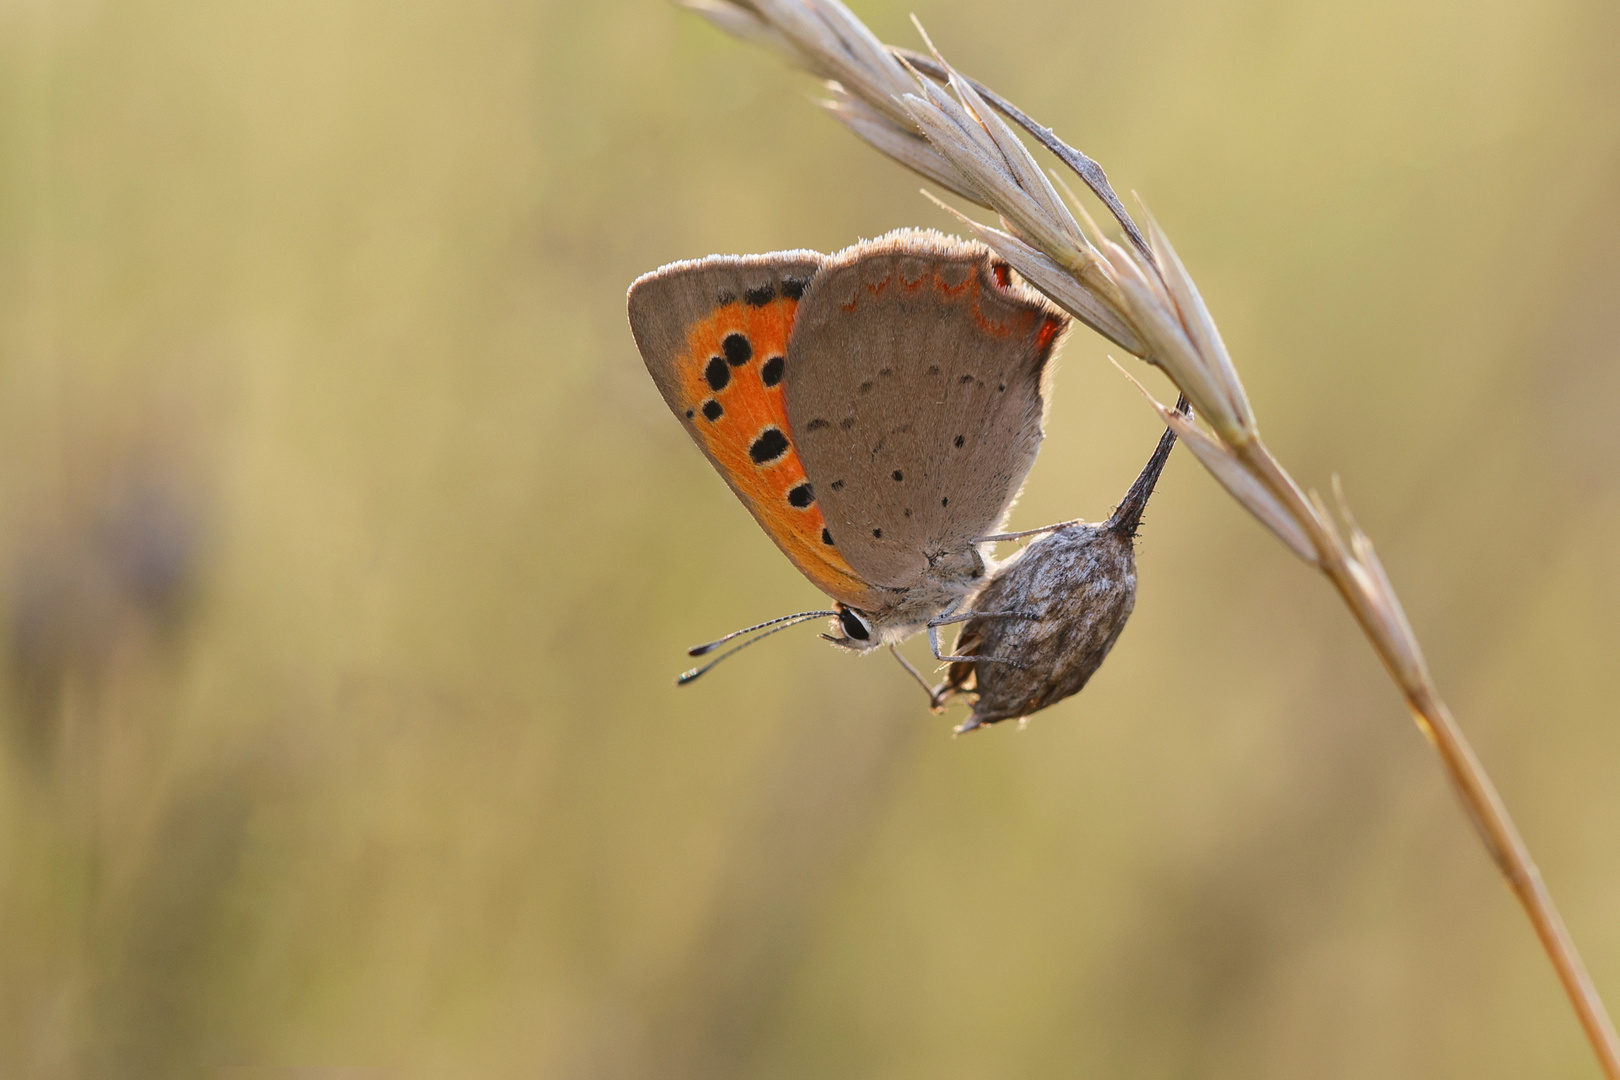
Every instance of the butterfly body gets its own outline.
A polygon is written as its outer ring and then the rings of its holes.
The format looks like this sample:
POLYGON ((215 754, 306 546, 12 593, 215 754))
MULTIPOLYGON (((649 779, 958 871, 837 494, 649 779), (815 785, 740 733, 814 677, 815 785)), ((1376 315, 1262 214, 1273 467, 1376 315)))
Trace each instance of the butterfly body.
POLYGON ((803 250, 744 257, 724 256, 673 264, 636 280, 629 293, 630 322, 648 369, 674 414, 767 533, 810 581, 838 603, 833 642, 859 651, 897 642, 952 611, 983 584, 988 566, 976 538, 998 530, 1032 464, 1042 436, 1047 365, 1067 318, 993 262, 985 248, 922 230, 903 230, 829 256, 803 250))

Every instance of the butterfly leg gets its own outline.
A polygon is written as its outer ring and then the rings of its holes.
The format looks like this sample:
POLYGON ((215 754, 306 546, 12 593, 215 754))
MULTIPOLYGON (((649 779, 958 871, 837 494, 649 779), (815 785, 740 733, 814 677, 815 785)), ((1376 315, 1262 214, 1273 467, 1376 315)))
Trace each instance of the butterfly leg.
POLYGON ((928 627, 938 627, 967 621, 976 618, 1018 618, 1032 620, 1040 618, 1039 613, 1025 610, 1015 611, 985 612, 965 612, 953 614, 943 614, 928 623, 928 627))
MULTIPOLYGON (((985 655, 976 655, 960 656, 943 654, 939 633, 939 626, 950 622, 961 621, 954 619, 944 619, 943 622, 938 621, 932 622, 927 627, 930 646, 933 656, 942 663, 957 662, 993 662, 1007 664, 1021 670, 1025 669, 1023 664, 1007 658, 985 655)), ((962 617, 971 618, 971 614, 962 617)))
POLYGON ((1010 541, 1054 532, 1084 523, 1080 518, 1062 522, 1035 529, 1009 533, 994 534, 973 538, 970 542, 975 544, 980 543, 1010 541))
POLYGON ((932 712, 938 713, 943 710, 942 698, 945 687, 935 688, 931 687, 918 670, 903 655, 899 653, 897 647, 891 644, 889 648, 892 654, 900 664, 917 682, 929 696, 929 706, 932 712))

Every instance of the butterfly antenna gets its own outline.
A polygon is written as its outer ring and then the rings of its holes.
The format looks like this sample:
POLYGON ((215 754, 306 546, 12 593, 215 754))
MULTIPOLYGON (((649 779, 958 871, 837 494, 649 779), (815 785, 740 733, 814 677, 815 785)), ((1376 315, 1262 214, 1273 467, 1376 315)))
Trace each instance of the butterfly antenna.
POLYGON ((782 623, 796 623, 811 618, 836 616, 838 612, 817 610, 797 613, 779 617, 727 634, 721 638, 688 650, 688 655, 696 657, 705 655, 722 645, 736 638, 782 623))
POLYGON ((811 611, 780 617, 728 635, 714 642, 689 650, 689 655, 703 655, 720 645, 739 636, 768 627, 763 632, 728 650, 706 664, 682 673, 677 679, 677 686, 685 685, 695 680, 729 657, 774 634, 814 618, 837 615, 832 611, 811 611))

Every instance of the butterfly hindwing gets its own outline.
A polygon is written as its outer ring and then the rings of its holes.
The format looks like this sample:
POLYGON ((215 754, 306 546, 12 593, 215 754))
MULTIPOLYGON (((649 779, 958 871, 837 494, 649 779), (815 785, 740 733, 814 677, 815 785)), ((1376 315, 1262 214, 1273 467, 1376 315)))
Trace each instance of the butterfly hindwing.
POLYGON ((923 578, 934 555, 964 550, 973 538, 997 531, 1034 461, 1042 435, 1046 397, 1043 378, 1049 358, 1068 323, 1067 317, 993 263, 985 247, 922 230, 903 230, 840 252, 821 269, 799 306, 788 346, 786 411, 830 531, 847 563, 868 583, 903 589, 923 578))
POLYGON ((804 292, 827 259, 816 252, 796 251, 749 257, 720 256, 673 264, 638 279, 629 291, 629 318, 640 352, 663 397, 714 466, 778 546, 814 584, 835 599, 857 606, 874 603, 875 592, 854 572, 833 541, 801 459, 784 400, 788 341, 804 292))

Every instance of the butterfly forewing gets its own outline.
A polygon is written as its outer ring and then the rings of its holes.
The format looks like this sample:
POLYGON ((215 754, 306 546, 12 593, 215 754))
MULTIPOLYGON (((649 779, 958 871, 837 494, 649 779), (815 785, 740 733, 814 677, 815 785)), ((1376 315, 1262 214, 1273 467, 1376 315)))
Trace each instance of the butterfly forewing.
POLYGON ((629 292, 629 316, 638 347, 663 397, 717 470, 780 548, 812 582, 833 598, 859 607, 876 603, 876 594, 851 567, 834 542, 800 456, 784 400, 788 340, 806 288, 827 259, 816 252, 796 251, 749 257, 724 256, 673 264, 636 280, 629 292))
POLYGON ((852 570, 870 584, 906 589, 926 575, 932 555, 963 550, 973 538, 997 531, 1034 461, 1042 435, 1045 366, 1068 320, 1031 290, 1011 283, 992 263, 986 249, 929 231, 907 230, 857 245, 833 257, 817 274, 796 313, 787 353, 786 412, 829 532, 852 570))

